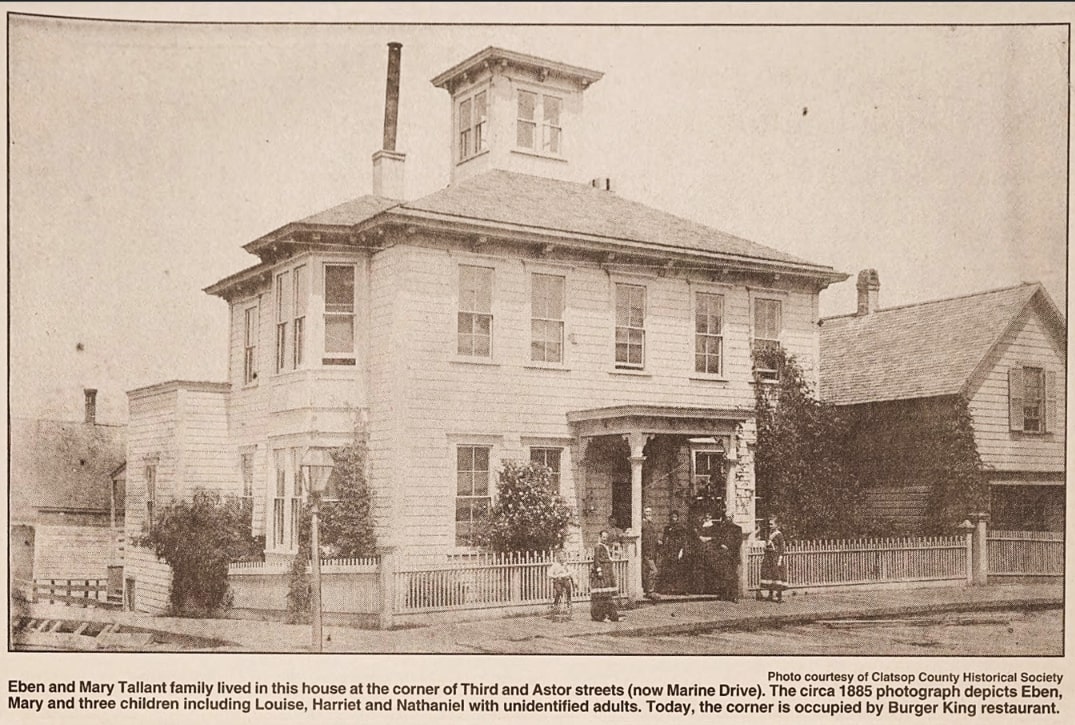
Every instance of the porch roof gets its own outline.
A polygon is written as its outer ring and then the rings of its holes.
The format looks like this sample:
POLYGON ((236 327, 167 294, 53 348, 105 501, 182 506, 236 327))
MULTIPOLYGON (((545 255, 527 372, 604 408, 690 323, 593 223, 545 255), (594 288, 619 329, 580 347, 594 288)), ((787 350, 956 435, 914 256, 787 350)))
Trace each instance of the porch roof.
POLYGON ((621 405, 567 412, 567 420, 581 436, 607 435, 630 432, 690 434, 706 434, 718 432, 729 432, 737 424, 753 417, 754 409, 740 408, 721 408, 688 406, 638 405, 621 405))

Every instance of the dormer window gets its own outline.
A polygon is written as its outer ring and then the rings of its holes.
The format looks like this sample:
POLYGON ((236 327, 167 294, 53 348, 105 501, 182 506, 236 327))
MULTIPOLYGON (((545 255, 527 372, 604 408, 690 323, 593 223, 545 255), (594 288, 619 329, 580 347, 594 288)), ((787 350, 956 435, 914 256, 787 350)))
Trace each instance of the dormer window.
POLYGON ((481 91, 459 103, 458 118, 459 140, 459 160, 462 161, 487 149, 487 128, 488 116, 486 91, 481 91))
POLYGON ((516 145, 520 148, 532 150, 547 154, 557 155, 561 154, 562 136, 561 118, 562 98, 521 90, 518 92, 517 131, 516 145))

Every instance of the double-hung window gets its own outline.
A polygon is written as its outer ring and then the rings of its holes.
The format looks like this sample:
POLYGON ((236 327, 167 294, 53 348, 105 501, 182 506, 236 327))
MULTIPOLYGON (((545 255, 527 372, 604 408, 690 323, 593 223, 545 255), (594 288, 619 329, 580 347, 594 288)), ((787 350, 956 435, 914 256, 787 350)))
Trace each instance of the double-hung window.
POLYGON ((544 447, 532 447, 530 450, 530 458, 531 462, 546 466, 550 471, 550 482, 552 485, 554 493, 559 493, 561 477, 561 455, 562 449, 558 448, 544 447))
POLYGON ((157 500, 157 465, 155 462, 146 464, 144 470, 144 475, 146 487, 145 510, 145 527, 147 531, 152 531, 154 520, 156 500, 157 500))
POLYGON ((280 549, 284 548, 287 543, 285 525, 286 521, 285 514, 287 491, 286 483, 287 473, 287 450, 277 448, 274 452, 275 486, 273 504, 273 543, 275 548, 280 549))
POLYGON ((754 300, 753 317, 753 342, 754 368, 757 379, 762 382, 775 382, 780 380, 780 339, 782 327, 782 305, 781 300, 758 298, 754 300))
POLYGON ((243 506, 243 510, 249 513, 252 522, 253 510, 254 457, 254 453, 248 451, 240 454, 240 474, 242 490, 241 498, 243 506))
POLYGON ((350 264, 326 264, 324 268, 324 356, 322 363, 326 365, 355 365, 355 266, 350 264))
POLYGON ((626 284, 615 284, 615 311, 616 315, 615 336, 615 366, 619 368, 640 368, 644 367, 646 300, 646 288, 640 285, 626 284))
POLYGON ((723 352, 723 335, 724 299, 722 295, 698 292, 695 299, 695 372, 717 375, 722 374, 723 352))
POLYGON ((535 362, 563 363, 565 278, 561 276, 542 274, 533 274, 531 292, 531 360, 535 362))
POLYGON ((481 91, 459 103, 458 118, 459 140, 459 161, 464 160, 485 150, 487 142, 487 91, 481 91))
POLYGON ((563 101, 558 97, 519 89, 517 99, 517 131, 516 144, 519 148, 537 151, 547 154, 558 155, 562 154, 562 132, 561 117, 563 101))
POLYGON ((289 272, 281 272, 276 277, 276 336, 275 359, 275 371, 279 373, 286 369, 288 364, 288 334, 289 304, 291 291, 288 286, 289 278, 289 272))
POLYGON ((298 545, 298 539, 301 528, 301 521, 303 510, 303 496, 302 477, 300 469, 302 449, 292 448, 289 455, 290 471, 290 505, 289 548, 294 550, 298 545))
POLYGON ((466 265, 461 265, 459 269, 459 304, 457 318, 457 353, 464 356, 491 357, 492 326, 493 322, 492 303, 493 270, 490 268, 466 265))
POLYGON ((302 367, 304 351, 304 339, 305 319, 308 293, 307 272, 307 266, 298 266, 293 271, 293 298, 292 307, 293 311, 292 348, 292 367, 296 369, 302 367))
POLYGON ((1055 431, 1056 426, 1055 415, 1057 403, 1056 389, 1057 385, 1057 377, 1055 371, 1036 366, 1019 366, 1009 369, 1009 405, 1010 429, 1017 432, 1041 434, 1055 431))
POLYGON ((455 522, 455 542, 457 546, 477 546, 478 524, 488 511, 491 501, 490 492, 490 448, 486 446, 459 445, 456 450, 457 456, 456 466, 457 486, 455 522))
POLYGON ((542 96, 542 152, 559 156, 561 152, 562 129, 560 120, 562 103, 561 98, 546 95, 542 96))
POLYGON ((257 305, 244 309, 244 347, 243 380, 244 384, 251 384, 256 382, 258 374, 257 363, 258 317, 258 308, 257 305))

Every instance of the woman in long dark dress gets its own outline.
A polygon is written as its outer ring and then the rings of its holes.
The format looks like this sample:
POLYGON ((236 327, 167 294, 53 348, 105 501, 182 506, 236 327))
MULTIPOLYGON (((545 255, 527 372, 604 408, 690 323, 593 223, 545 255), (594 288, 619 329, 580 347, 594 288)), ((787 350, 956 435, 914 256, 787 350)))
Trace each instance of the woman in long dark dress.
POLYGON ((670 516, 670 521, 664 530, 662 540, 662 561, 660 571, 660 592, 671 594, 682 594, 684 587, 684 575, 683 571, 687 553, 687 529, 679 520, 679 512, 673 511, 670 516))
POLYGON ((768 591, 767 601, 782 602, 782 595, 787 586, 787 569, 785 553, 786 542, 784 536, 780 530, 777 517, 773 516, 769 519, 769 529, 761 569, 761 588, 756 596, 758 600, 762 600, 762 591, 768 591))
POLYGON ((605 529, 599 533, 599 541, 594 551, 594 559, 590 574, 591 617, 595 621, 619 621, 619 617, 615 603, 615 596, 619 593, 608 544, 608 533, 605 529))

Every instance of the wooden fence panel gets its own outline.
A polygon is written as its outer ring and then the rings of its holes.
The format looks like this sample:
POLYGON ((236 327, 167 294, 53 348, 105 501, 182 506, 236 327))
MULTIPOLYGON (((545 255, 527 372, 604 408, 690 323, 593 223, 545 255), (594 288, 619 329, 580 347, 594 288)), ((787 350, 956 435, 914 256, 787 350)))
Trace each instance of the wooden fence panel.
MULTIPOLYGON (((965 537, 959 536, 945 537, 912 537, 881 539, 795 541, 788 544, 785 551, 789 587, 807 587, 957 580, 966 580, 969 554, 965 537)), ((748 589, 760 588, 760 572, 764 554, 764 542, 755 542, 747 552, 747 575, 748 589)))
POLYGON ((35 579, 33 583, 33 601, 37 602, 58 603, 63 603, 70 606, 91 607, 105 607, 110 605, 108 598, 108 579, 35 579))
MULTIPOLYGON (((395 574, 395 613, 410 613, 543 604, 551 602, 553 594, 552 580, 548 576, 549 567, 553 560, 550 551, 513 554, 483 554, 452 556, 401 556, 399 569, 395 574)), ((575 582, 573 598, 589 599, 589 559, 574 559, 566 562, 567 569, 573 574, 575 582)), ((625 592, 627 580, 627 559, 612 560, 621 593, 625 592)))
POLYGON ((995 530, 987 533, 988 572, 990 576, 1063 576, 1064 552, 1064 541, 1062 532, 1010 531, 995 530))

